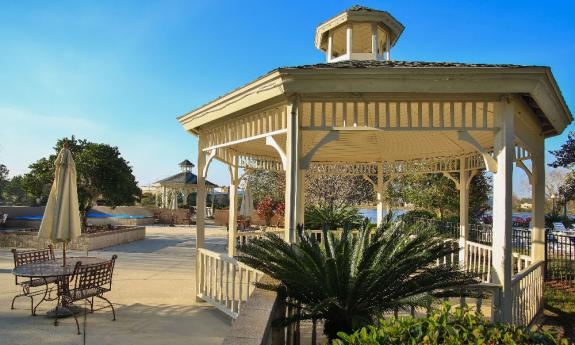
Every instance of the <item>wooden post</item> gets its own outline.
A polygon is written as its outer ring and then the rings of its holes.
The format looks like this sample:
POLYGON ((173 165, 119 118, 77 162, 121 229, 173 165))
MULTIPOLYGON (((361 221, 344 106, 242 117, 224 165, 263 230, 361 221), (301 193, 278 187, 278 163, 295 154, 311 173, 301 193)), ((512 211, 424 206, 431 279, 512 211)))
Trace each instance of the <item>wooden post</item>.
POLYGON ((302 210, 300 199, 302 198, 303 174, 300 170, 301 146, 300 138, 301 132, 299 129, 298 100, 294 97, 287 106, 288 122, 286 146, 287 165, 285 170, 286 176, 285 213, 284 228, 285 226, 285 240, 289 243, 293 243, 296 239, 296 225, 304 218, 300 214, 302 210))
POLYGON ((531 232, 532 238, 532 242, 531 253, 533 262, 536 262, 540 260, 545 260, 545 209, 545 166, 544 159, 545 149, 544 138, 539 135, 538 146, 531 154, 532 166, 532 196, 533 214, 532 223, 533 227, 531 232))
POLYGON ((377 25, 376 23, 372 23, 371 32, 372 30, 372 48, 371 48, 374 60, 377 60, 378 56, 378 38, 377 25))
POLYGON ((513 100, 506 98, 497 103, 495 115, 496 123, 500 129, 496 135, 494 145, 497 162, 497 171, 494 175, 493 182, 493 254, 494 282, 501 285, 501 322, 512 322, 512 291, 511 286, 512 272, 512 191, 513 163, 515 154, 514 145, 514 117, 515 109, 513 100))
POLYGON ((382 224, 384 217, 385 210, 384 205, 384 191, 386 183, 384 181, 383 167, 383 163, 378 163, 377 180, 376 184, 377 192, 376 190, 377 200, 377 215, 376 217, 378 226, 382 224))
POLYGON ((237 222, 237 192, 239 183, 238 174, 238 167, 235 155, 232 160, 232 164, 229 166, 230 170, 230 186, 229 195, 230 199, 228 227, 228 256, 233 257, 236 253, 237 222))
POLYGON ((463 157, 460 160, 460 169, 459 192, 460 210, 459 208, 460 218, 460 228, 459 249, 460 247, 459 256, 459 263, 465 266, 467 264, 466 260, 467 256, 467 248, 466 243, 469 236, 469 199, 468 180, 469 176, 466 168, 467 158, 463 157))
POLYGON ((206 196, 205 177, 203 173, 206 162, 206 157, 203 151, 205 138, 201 133, 198 139, 198 168, 197 183, 196 206, 197 210, 196 215, 196 248, 204 248, 205 228, 205 218, 206 196))
POLYGON ((347 24, 346 33, 346 51, 348 58, 351 58, 352 48, 352 24, 350 23, 347 24))
POLYGON ((333 34, 331 29, 328 34, 328 41, 327 58, 327 62, 330 63, 333 57, 333 34))

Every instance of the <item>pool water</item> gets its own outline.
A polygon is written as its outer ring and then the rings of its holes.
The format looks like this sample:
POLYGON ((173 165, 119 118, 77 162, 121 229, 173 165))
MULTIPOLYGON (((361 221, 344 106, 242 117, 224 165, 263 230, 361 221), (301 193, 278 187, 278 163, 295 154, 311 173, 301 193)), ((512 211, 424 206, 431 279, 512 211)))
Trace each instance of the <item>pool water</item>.
MULTIPOLYGON (((138 215, 118 214, 93 213, 90 213, 86 216, 89 218, 105 218, 128 219, 136 219, 151 218, 151 216, 138 215)), ((34 216, 17 216, 13 217, 13 219, 20 220, 42 220, 43 216, 41 215, 38 215, 34 216)))

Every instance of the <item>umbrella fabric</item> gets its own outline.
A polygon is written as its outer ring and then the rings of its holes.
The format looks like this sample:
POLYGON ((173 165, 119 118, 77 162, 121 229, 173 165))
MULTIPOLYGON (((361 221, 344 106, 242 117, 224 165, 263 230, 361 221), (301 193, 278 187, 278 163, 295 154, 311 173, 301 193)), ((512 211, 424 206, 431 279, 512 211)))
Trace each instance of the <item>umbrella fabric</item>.
POLYGON ((242 202, 240 209, 240 215, 247 217, 251 216, 251 215, 253 208, 253 201, 248 184, 246 183, 244 190, 242 202))
POLYGON ((48 239, 57 242, 67 242, 80 236, 81 232, 77 186, 76 167, 69 149, 63 148, 58 155, 55 162, 55 178, 53 183, 40 227, 38 237, 42 239, 48 239))

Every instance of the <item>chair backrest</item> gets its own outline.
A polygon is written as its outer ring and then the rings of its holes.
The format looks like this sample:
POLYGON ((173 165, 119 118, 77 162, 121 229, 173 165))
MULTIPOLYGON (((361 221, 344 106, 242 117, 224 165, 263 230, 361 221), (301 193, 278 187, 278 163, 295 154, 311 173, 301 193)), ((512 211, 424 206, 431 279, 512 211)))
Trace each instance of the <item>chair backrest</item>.
POLYGON ((15 268, 25 264, 55 260, 54 252, 53 250, 53 246, 49 244, 48 248, 44 249, 37 250, 19 251, 16 249, 12 249, 14 260, 14 264, 15 268))
MULTIPOLYGON (((22 265, 38 262, 41 262, 55 260, 54 250, 52 244, 47 247, 49 248, 37 250, 19 251, 13 247, 12 251, 14 260, 14 267, 16 268, 22 265)), ((17 284, 19 283, 18 276, 15 276, 15 283, 17 284)))
POLYGON ((81 290, 95 288, 106 287, 111 290, 112 279, 115 262, 117 255, 113 255, 111 260, 95 264, 83 265, 78 261, 74 270, 74 288, 81 290))

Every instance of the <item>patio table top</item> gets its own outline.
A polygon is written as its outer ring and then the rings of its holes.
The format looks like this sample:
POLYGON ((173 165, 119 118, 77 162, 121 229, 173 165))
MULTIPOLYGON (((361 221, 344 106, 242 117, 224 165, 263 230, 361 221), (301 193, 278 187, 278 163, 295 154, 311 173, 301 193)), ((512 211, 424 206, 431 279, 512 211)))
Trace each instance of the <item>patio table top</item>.
POLYGON ((64 276, 69 276, 73 274, 76 263, 80 262, 83 264, 94 264, 106 261, 106 259, 97 257, 70 257, 66 259, 66 265, 62 267, 62 260, 61 258, 54 260, 33 263, 22 265, 12 270, 12 273, 17 276, 36 278, 42 278, 64 276))

